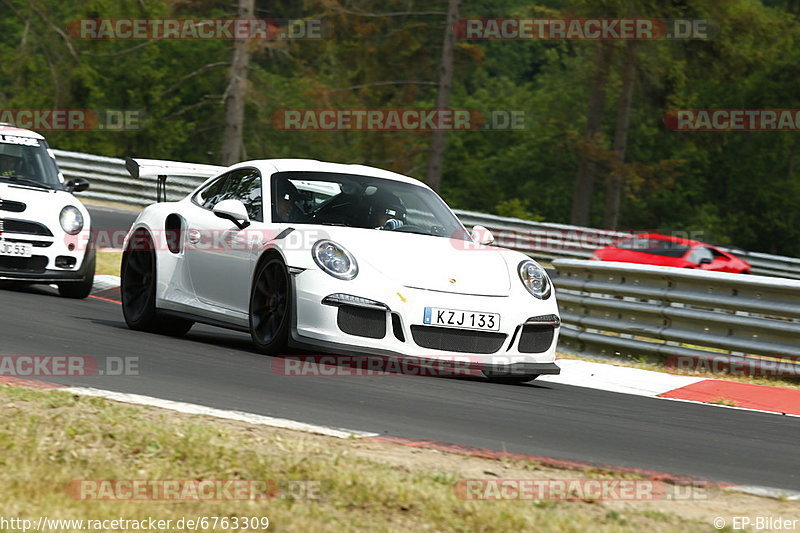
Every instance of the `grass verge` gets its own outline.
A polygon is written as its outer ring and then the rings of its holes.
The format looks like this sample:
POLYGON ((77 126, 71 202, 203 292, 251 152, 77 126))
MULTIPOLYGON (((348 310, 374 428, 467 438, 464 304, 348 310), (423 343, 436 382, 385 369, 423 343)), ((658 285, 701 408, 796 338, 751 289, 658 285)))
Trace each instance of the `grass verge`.
MULTIPOLYGON (((13 386, 0 386, 0 400, 4 415, 0 423, 0 445, 3 482, 0 497, 4 517, 100 520, 157 518, 162 520, 201 517, 268 517, 272 531, 429 531, 670 532, 709 530, 714 516, 790 514, 796 503, 722 492, 703 500, 639 502, 599 501, 551 502, 513 501, 466 501, 456 496, 454 485, 460 478, 559 479, 594 476, 590 473, 545 468, 534 463, 490 460, 364 441, 331 438, 128 405, 56 391, 44 391, 13 386), (67 491, 74 480, 134 480, 272 480, 280 486, 313 482, 318 489, 312 493, 298 491, 266 501, 83 501, 67 491)), ((200 527, 200 531, 237 530, 200 527)), ((78 530, 62 526, 61 531, 78 530)))
POLYGON ((97 250, 97 257, 96 272, 100 274, 119 276, 120 274, 122 252, 114 252, 97 250))

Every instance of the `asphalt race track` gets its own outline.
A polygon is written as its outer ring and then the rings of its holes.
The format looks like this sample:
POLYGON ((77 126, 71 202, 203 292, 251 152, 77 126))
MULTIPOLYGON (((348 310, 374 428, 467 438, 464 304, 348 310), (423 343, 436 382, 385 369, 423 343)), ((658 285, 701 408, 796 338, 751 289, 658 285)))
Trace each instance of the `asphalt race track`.
POLYGON ((790 489, 800 489, 800 456, 796 453, 800 431, 797 418, 619 394, 583 388, 543 383, 512 386, 475 381, 409 376, 375 377, 286 377, 271 370, 273 358, 252 352, 248 335, 197 325, 184 340, 127 330, 118 304, 94 298, 78 301, 59 298, 51 288, 0 291, 0 334, 3 355, 41 355, 138 356, 139 375, 36 379, 151 396, 302 421, 315 424, 417 439, 433 440, 550 457, 643 468, 736 483, 790 489))
POLYGON ((133 210, 129 211, 117 210, 102 206, 87 205, 87 209, 89 210, 92 222, 92 229, 93 233, 104 232, 100 237, 100 246, 121 248, 122 239, 136 218, 138 211, 133 210))

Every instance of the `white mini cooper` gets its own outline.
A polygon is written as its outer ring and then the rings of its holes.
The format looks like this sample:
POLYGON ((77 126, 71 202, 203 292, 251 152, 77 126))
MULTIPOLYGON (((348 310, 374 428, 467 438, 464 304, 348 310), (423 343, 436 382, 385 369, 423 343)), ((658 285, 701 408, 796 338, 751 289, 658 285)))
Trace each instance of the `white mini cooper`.
POLYGON ((0 124, 0 283, 29 284, 56 284, 62 296, 73 298, 86 298, 91 291, 95 267, 95 255, 90 236, 90 217, 88 211, 72 193, 88 189, 88 182, 80 177, 66 181, 58 169, 54 155, 40 134, 8 124, 0 124))

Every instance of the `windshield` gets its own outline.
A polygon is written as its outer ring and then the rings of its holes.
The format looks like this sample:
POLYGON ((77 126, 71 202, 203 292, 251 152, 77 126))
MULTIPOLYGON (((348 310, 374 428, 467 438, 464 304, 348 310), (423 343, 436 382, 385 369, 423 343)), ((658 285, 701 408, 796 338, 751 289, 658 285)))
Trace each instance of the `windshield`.
POLYGON ((53 188, 63 188, 58 178, 58 171, 55 163, 48 153, 45 141, 38 139, 7 134, 0 134, 0 178, 3 182, 18 181, 25 185, 33 185, 37 183, 53 188), (27 184, 25 180, 31 180, 27 184))
POLYGON ((468 239, 468 235, 459 221, 439 197, 429 189, 413 184, 360 175, 316 172, 283 172, 272 175, 272 221, 306 224, 337 225, 351 227, 468 239))

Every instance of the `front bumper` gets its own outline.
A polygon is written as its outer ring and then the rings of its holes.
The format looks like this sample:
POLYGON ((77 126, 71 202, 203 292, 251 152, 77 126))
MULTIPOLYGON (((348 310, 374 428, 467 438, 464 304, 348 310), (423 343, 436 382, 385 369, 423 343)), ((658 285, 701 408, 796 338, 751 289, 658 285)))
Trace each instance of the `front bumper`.
POLYGON ((555 363, 555 353, 558 335, 558 311, 554 295, 545 301, 535 299, 520 285, 507 296, 479 296, 388 285, 385 277, 363 272, 353 281, 339 281, 318 270, 295 270, 292 276, 295 307, 292 326, 292 344, 305 349, 323 350, 328 353, 388 356, 397 356, 422 361, 468 361, 473 368, 480 368, 485 375, 504 376, 539 374, 557 374, 561 371, 555 363), (500 314, 500 329, 492 336, 490 348, 483 340, 483 354, 467 351, 457 343, 458 336, 471 330, 436 328, 423 323, 424 307, 434 307, 500 314), (377 333, 373 336, 367 327, 359 335, 343 332, 339 305, 327 305, 322 303, 329 295, 341 293, 368 299, 381 304, 372 310, 372 317, 383 311, 385 323, 375 322, 377 333), (541 327, 532 318, 542 320, 552 316, 550 323, 551 340, 531 351, 530 343, 520 346, 523 329, 541 327), (456 349, 435 349, 420 345, 421 333, 445 334, 442 346, 452 346, 456 349))
POLYGON ((0 257, 0 281, 32 283, 58 283, 74 281, 78 282, 84 280, 88 273, 84 272, 97 252, 90 243, 87 250, 70 250, 65 246, 54 243, 46 247, 34 247, 32 258, 10 258, 6 256, 0 257), (56 259, 60 257, 74 258, 74 265, 70 268, 55 268, 56 259))

